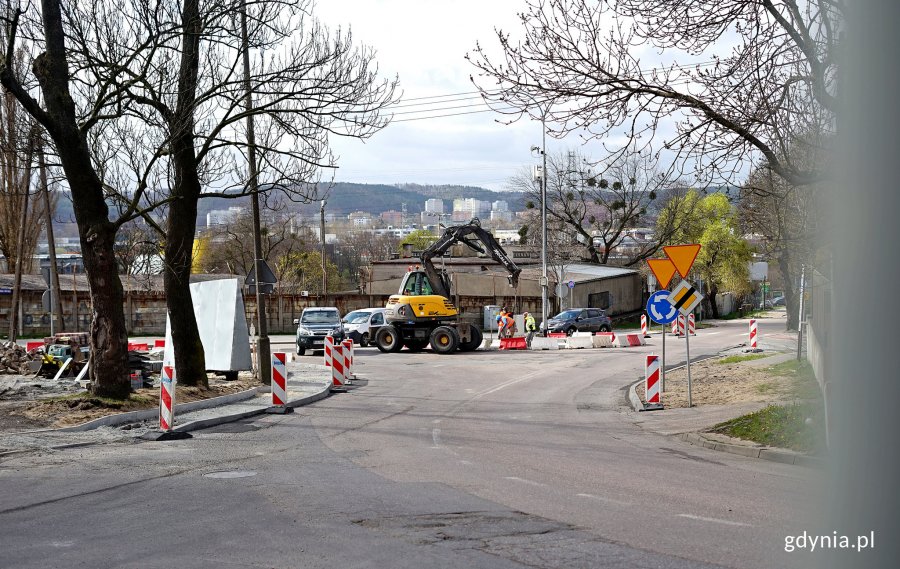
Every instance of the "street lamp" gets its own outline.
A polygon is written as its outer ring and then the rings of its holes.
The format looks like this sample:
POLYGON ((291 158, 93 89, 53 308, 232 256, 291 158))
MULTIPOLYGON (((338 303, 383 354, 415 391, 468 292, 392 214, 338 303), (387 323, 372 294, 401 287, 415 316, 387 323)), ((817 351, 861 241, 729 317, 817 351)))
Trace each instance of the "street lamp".
POLYGON ((321 200, 320 215, 321 254, 322 266, 322 286, 323 300, 327 292, 327 272, 325 242, 325 206, 327 202, 325 199, 321 200))
POLYGON ((547 239, 546 176, 547 163, 546 152, 546 129, 545 122, 547 111, 545 108, 541 115, 542 137, 542 148, 532 146, 531 151, 539 150, 542 156, 541 183, 541 224, 542 228, 541 241, 541 249, 542 273, 540 281, 542 292, 542 312, 541 327, 543 336, 547 336, 547 322, 549 317, 548 310, 548 284, 547 265, 547 239))

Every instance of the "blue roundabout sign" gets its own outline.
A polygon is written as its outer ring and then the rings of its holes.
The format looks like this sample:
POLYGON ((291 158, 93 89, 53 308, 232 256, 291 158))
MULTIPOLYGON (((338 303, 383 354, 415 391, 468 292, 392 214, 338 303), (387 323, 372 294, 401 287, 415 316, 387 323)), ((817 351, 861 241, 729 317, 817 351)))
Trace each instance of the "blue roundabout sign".
POLYGON ((670 291, 666 290, 656 291, 649 299, 646 308, 647 313, 652 320, 660 324, 669 324, 677 319, 678 311, 675 307, 669 300, 670 291))

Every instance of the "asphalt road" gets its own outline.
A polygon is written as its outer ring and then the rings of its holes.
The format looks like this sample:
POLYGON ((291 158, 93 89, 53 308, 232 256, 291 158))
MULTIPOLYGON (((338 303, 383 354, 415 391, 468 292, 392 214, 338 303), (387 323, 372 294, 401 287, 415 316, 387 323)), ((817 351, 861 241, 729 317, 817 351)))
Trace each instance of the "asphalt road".
MULTIPOLYGON (((785 567, 800 559, 780 556, 785 535, 806 530, 799 505, 816 497, 806 469, 718 453, 645 432, 625 412, 622 388, 640 375, 641 356, 659 345, 644 348, 527 353, 482 352, 444 356, 428 353, 379 354, 373 349, 357 350, 358 387, 285 416, 269 416, 196 432, 194 440, 93 446, 6 458, 0 465, 0 567, 493 567, 785 567)), ((691 342, 692 356, 744 341, 745 324, 704 331, 691 342)), ((679 343, 669 339, 670 362, 678 358, 679 343)))

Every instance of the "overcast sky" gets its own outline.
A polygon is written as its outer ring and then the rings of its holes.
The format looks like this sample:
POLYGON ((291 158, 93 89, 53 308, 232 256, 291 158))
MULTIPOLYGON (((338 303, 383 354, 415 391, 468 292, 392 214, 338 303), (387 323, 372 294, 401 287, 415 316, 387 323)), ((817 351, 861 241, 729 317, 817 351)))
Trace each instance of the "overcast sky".
MULTIPOLYGON (((498 115, 489 111, 438 118, 417 119, 429 116, 472 112, 486 107, 437 110, 442 107, 453 107, 478 103, 478 98, 441 103, 441 97, 462 93, 472 96, 475 89, 468 78, 476 69, 464 59, 465 54, 472 51, 478 40, 496 50, 495 27, 520 33, 521 24, 516 21, 516 13, 522 10, 522 0, 459 0, 438 2, 431 0, 320 0, 316 7, 316 16, 329 27, 350 25, 355 41, 374 47, 382 75, 399 77, 404 99, 395 110, 395 122, 365 142, 334 137, 330 145, 340 157, 336 181, 364 183, 415 182, 425 184, 462 184, 502 190, 505 182, 521 167, 539 161, 530 152, 531 145, 541 145, 541 123, 525 119, 513 125, 497 124, 498 115)), ((549 153, 578 145, 577 139, 570 143, 548 139, 549 153)))

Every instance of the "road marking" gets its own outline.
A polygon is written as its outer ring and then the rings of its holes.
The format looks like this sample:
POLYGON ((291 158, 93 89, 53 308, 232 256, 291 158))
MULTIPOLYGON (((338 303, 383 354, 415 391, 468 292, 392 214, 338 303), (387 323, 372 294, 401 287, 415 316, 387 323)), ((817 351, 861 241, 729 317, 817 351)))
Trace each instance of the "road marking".
POLYGON ((722 519, 705 517, 688 514, 678 514, 678 517, 682 517, 695 520, 734 526, 751 527, 751 525, 749 524, 722 519))
POLYGON ((583 493, 577 494, 578 497, 584 497, 604 502, 607 502, 627 506, 631 505, 631 503, 614 499, 583 493))
POLYGON ((435 419, 437 420, 433 420, 433 424, 440 424, 442 420, 440 419, 435 419))
POLYGON ((478 393, 473 399, 476 399, 493 393, 520 382, 529 380, 543 373, 546 374, 546 372, 536 371, 521 377, 510 380, 497 386, 478 393))
POLYGON ((439 448, 441 445, 441 430, 438 428, 434 428, 432 432, 432 436, 434 445, 432 448, 439 448))
POLYGON ((718 332, 704 332, 703 336, 709 336, 716 335, 722 333, 717 331, 718 332))
POLYGON ((519 482, 535 486, 543 487, 545 484, 517 477, 505 477, 505 479, 519 482))

